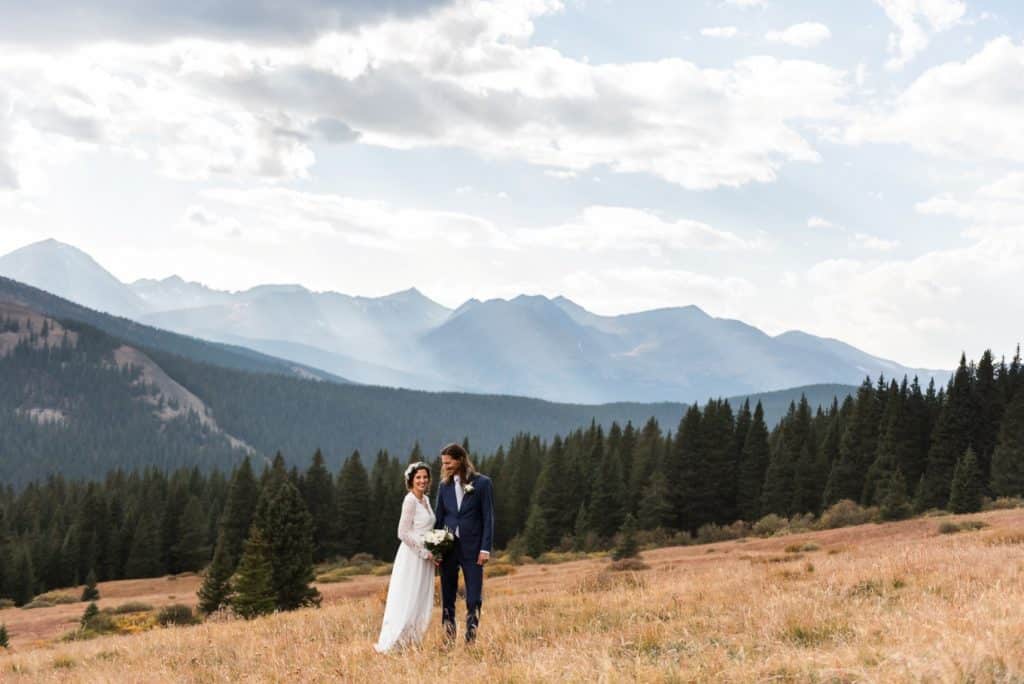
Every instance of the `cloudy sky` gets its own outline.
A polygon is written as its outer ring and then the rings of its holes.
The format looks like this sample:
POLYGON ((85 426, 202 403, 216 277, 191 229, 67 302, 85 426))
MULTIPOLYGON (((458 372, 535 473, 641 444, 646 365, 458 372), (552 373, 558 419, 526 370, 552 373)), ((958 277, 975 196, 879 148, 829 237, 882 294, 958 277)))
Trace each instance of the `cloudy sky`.
POLYGON ((715 316, 739 318, 773 334, 794 328, 839 339, 912 366, 949 367, 962 349, 1010 354, 1024 331, 1024 94, 1024 10, 1016 0, 364 0, 231 3, 205 0, 83 0, 70 12, 65 2, 0 0, 0 253, 51 236, 86 250, 123 281, 176 274, 227 290, 271 282, 297 282, 311 288, 377 296, 414 285, 443 304, 528 293, 566 296, 601 314, 694 303, 715 316))

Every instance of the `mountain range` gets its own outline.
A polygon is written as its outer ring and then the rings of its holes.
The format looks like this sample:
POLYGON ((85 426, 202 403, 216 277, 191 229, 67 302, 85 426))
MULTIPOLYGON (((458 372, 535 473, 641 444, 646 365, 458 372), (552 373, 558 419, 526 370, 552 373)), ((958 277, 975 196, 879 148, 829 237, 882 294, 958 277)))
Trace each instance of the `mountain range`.
POLYGON ((842 342, 793 330, 773 337, 741 321, 712 317, 694 305, 615 316, 596 315, 564 297, 520 296, 512 299, 470 300, 452 311, 413 289, 377 298, 311 291, 299 285, 266 285, 239 292, 220 291, 176 277, 122 283, 85 253, 69 245, 47 239, 0 257, 0 273, 95 309, 182 334, 258 352, 357 383, 427 390, 516 395, 570 403, 701 401, 709 397, 744 395, 815 384, 857 385, 867 376, 901 377, 905 375, 946 382, 948 371, 911 368, 864 352, 842 342))
MULTIPOLYGON (((567 404, 522 397, 430 392, 353 384, 248 351, 186 337, 92 310, 16 281, 0 277, 0 388, 0 482, 17 486, 58 472, 68 477, 85 477, 114 468, 198 466, 228 468, 246 453, 263 459, 281 450, 291 463, 305 463, 318 447, 335 467, 354 449, 368 456, 383 448, 403 458, 419 442, 429 454, 445 442, 468 436, 474 449, 489 454, 521 433, 530 433, 545 439, 596 423, 609 427, 613 421, 639 426, 652 418, 669 431, 677 427, 687 405, 668 402, 644 404, 623 402, 600 405, 567 404)), ((805 394, 812 406, 827 405, 836 397, 841 401, 856 388, 837 385, 819 385, 729 400, 736 408, 746 399, 763 404, 767 424, 774 425, 792 402, 805 394)))

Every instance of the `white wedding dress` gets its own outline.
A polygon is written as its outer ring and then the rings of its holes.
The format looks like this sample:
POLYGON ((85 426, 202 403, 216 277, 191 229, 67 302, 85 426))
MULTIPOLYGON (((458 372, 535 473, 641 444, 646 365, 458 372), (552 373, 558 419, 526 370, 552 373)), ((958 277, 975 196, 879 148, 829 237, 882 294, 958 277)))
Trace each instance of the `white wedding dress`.
POLYGON ((423 547, 423 535, 434 528, 435 518, 428 497, 424 496, 422 503, 410 491, 403 501, 398 533, 401 542, 394 561, 380 635, 374 648, 380 653, 385 653, 398 646, 419 643, 426 632, 433 607, 434 587, 434 567, 432 554, 423 547))

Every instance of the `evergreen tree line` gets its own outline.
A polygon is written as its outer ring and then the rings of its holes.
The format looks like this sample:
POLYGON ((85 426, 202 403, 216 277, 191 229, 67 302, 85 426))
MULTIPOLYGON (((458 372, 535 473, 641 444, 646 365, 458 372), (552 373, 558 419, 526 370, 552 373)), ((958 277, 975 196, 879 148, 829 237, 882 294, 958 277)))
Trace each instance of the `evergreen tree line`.
MULTIPOLYGON (((1019 352, 1008 365, 985 352, 976 364, 963 357, 946 387, 921 387, 916 380, 865 380, 855 396, 813 410, 806 398, 792 404, 778 425, 769 430, 761 404, 733 407, 724 399, 689 408, 674 430, 665 431, 653 417, 641 426, 612 424, 608 431, 596 423, 548 441, 524 432, 490 454, 473 454, 479 470, 493 478, 496 494, 496 548, 518 542, 532 555, 567 544, 604 545, 629 521, 640 529, 694 532, 704 525, 756 520, 765 515, 817 514, 844 498, 879 508, 891 519, 937 507, 965 513, 980 508, 983 497, 1024 497, 1024 375, 1019 352)), ((0 594, 22 603, 44 589, 79 584, 92 570, 101 581, 197 570, 209 564, 203 599, 208 609, 227 601, 230 578, 257 586, 251 611, 315 602, 308 590, 311 563, 364 552, 389 561, 398 547, 395 532, 404 485, 404 463, 424 459, 433 463, 436 486, 440 461, 424 455, 418 445, 403 459, 380 450, 367 468, 357 450, 333 474, 318 450, 307 469, 287 468, 280 454, 257 475, 247 458, 229 474, 183 468, 166 474, 152 468, 130 473, 114 470, 101 482, 68 482, 56 475, 17 491, 10 487, 0 490, 0 594)))

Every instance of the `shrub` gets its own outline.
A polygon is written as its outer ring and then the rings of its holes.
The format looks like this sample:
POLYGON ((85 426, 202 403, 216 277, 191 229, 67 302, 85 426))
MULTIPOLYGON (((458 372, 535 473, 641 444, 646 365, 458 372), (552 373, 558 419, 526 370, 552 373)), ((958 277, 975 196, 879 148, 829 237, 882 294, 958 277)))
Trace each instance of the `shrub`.
POLYGON ((171 604, 161 609, 157 615, 157 623, 162 626, 175 625, 190 625, 195 624, 199 621, 194 614, 190 606, 182 604, 171 604))
POLYGON ((844 499, 831 506, 822 515, 819 522, 819 527, 823 529, 830 529, 858 525, 869 522, 875 513, 872 509, 866 509, 850 499, 844 499))
POLYGON ((52 607, 57 604, 52 602, 44 600, 38 599, 34 599, 34 600, 20 607, 23 610, 28 610, 40 608, 45 608, 52 607))
POLYGON ((648 585, 645 577, 635 572, 628 572, 616 573, 604 571, 584 577, 574 588, 574 593, 588 593, 627 589, 643 589, 648 585))
POLYGON ((0 647, 5 648, 9 648, 9 637, 7 629, 6 624, 0 624, 0 647))
POLYGON ((696 536, 697 543, 701 544, 732 540, 746 536, 750 531, 748 525, 742 521, 737 521, 727 526, 721 526, 713 523, 709 523, 701 526, 698 530, 696 536))
POLYGON ((618 542, 613 552, 613 560, 619 560, 638 556, 638 545, 636 537, 637 532, 635 519, 631 514, 627 514, 618 534, 618 542))
POLYGON ((363 564, 372 564, 376 562, 374 557, 368 553, 361 552, 353 555, 348 564, 354 565, 363 564))
POLYGON ((36 596, 34 600, 41 601, 53 605, 60 605, 78 603, 79 599, 71 593, 58 591, 50 591, 36 596))
POLYGON ((609 564, 608 569, 613 572, 623 572, 627 571, 634 572, 650 569, 648 565, 638 558, 623 558, 625 559, 616 560, 609 564))
POLYGON ((509 564, 505 563, 492 564, 488 563, 485 567, 485 577, 499 577, 513 574, 516 570, 516 568, 509 564))
POLYGON ((110 613, 117 615, 144 612, 152 610, 152 605, 143 602, 131 601, 120 605, 110 610, 110 613))
POLYGON ((776 514, 768 514, 755 523, 752 530, 755 535, 761 537, 767 537, 772 536, 786 527, 788 523, 787 519, 776 514))
POLYGON ((6 598, 2 598, 0 601, 0 610, 10 608, 15 606, 16 604, 13 599, 6 598))
POLYGON ((97 586, 97 578, 94 570, 90 570, 80 598, 81 601, 94 601, 100 598, 100 593, 97 586))
POLYGON ((1024 507, 1024 498, 1016 497, 999 497, 994 500, 984 499, 983 510, 997 510, 1012 509, 1024 507))
POLYGON ((980 520, 965 520, 960 522, 950 521, 944 521, 938 525, 938 534, 952 534, 965 531, 976 531, 988 527, 988 524, 980 520))

